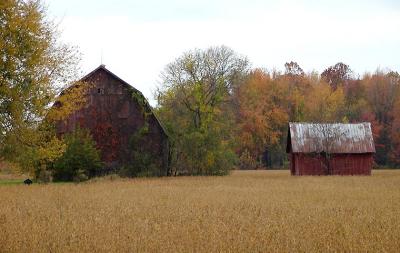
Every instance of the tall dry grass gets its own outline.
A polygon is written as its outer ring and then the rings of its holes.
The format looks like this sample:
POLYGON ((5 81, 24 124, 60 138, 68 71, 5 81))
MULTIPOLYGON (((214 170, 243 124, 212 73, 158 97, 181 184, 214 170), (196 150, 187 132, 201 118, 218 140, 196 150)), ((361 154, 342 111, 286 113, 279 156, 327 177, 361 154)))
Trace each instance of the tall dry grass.
POLYGON ((290 177, 287 171, 249 171, 235 173, 225 177, 192 177, 103 181, 81 184, 0 186, 0 252, 337 252, 400 252, 400 171, 375 171, 372 176, 354 177, 290 177))

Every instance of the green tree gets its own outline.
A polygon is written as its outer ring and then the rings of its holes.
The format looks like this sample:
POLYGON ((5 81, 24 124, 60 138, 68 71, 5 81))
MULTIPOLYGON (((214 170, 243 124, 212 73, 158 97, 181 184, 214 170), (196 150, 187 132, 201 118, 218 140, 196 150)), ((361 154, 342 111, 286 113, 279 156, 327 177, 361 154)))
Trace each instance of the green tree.
POLYGON ((0 156, 18 163, 27 152, 35 153, 42 152, 46 146, 42 141, 48 140, 47 133, 40 133, 42 123, 60 88, 57 84, 70 82, 77 73, 76 64, 79 60, 76 49, 60 42, 56 26, 47 18, 45 9, 40 0, 2 0, 0 4, 0 156))
POLYGON ((164 175, 160 169, 159 155, 155 152, 151 142, 149 140, 148 136, 151 135, 148 122, 145 122, 143 126, 137 130, 137 132, 132 135, 129 140, 129 147, 130 151, 131 159, 129 164, 120 169, 119 174, 124 177, 151 176, 159 176, 164 175))
POLYGON ((228 106, 240 80, 243 79, 248 70, 248 60, 237 55, 229 48, 222 46, 201 50, 189 51, 169 65, 162 74, 163 84, 157 93, 158 103, 158 112, 169 133, 172 146, 172 166, 176 172, 194 174, 226 174, 231 168, 235 156, 233 151, 233 117, 232 106, 228 106))

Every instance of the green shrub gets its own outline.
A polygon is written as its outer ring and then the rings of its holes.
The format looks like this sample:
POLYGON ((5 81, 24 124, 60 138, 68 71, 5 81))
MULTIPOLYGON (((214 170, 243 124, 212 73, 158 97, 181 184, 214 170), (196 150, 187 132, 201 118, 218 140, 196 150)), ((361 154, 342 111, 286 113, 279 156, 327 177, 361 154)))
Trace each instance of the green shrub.
POLYGON ((225 148, 227 149, 217 151, 216 154, 215 164, 214 165, 211 169, 210 175, 214 175, 219 176, 228 175, 231 170, 233 166, 237 161, 237 157, 235 153, 231 150, 229 148, 225 148))
POLYGON ((160 168, 159 159, 152 149, 151 143, 149 143, 147 137, 149 133, 149 128, 146 122, 135 134, 130 137, 129 143, 131 155, 131 159, 130 164, 123 167, 119 170, 119 175, 122 177, 142 177, 161 176, 161 172, 160 168))
POLYGON ((202 131, 193 131, 181 136, 178 144, 180 149, 185 155, 175 162, 180 164, 178 166, 184 169, 187 168, 187 171, 182 170, 185 174, 196 175, 227 175, 234 165, 237 159, 236 155, 231 148, 229 143, 223 140, 219 131, 214 129, 209 129, 202 131))
POLYGON ((86 180, 96 175, 103 166, 100 159, 99 149, 97 150, 94 142, 88 130, 86 129, 77 128, 75 131, 65 136, 66 150, 64 154, 54 163, 54 181, 73 181, 78 182, 86 180))

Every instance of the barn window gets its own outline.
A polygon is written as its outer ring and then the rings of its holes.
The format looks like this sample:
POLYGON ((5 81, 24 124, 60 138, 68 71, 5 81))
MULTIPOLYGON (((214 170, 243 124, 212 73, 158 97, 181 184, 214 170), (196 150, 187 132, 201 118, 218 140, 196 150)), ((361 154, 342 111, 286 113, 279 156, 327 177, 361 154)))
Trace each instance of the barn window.
POLYGON ((98 88, 97 91, 98 94, 104 94, 104 89, 102 88, 98 88))

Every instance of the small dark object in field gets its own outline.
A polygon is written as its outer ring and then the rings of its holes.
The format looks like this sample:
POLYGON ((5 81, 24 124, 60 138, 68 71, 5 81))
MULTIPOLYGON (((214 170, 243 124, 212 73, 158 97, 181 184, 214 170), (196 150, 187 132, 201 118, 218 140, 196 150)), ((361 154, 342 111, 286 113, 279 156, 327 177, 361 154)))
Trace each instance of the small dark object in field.
POLYGON ((31 179, 26 179, 25 181, 24 179, 24 184, 29 185, 33 183, 31 179))

